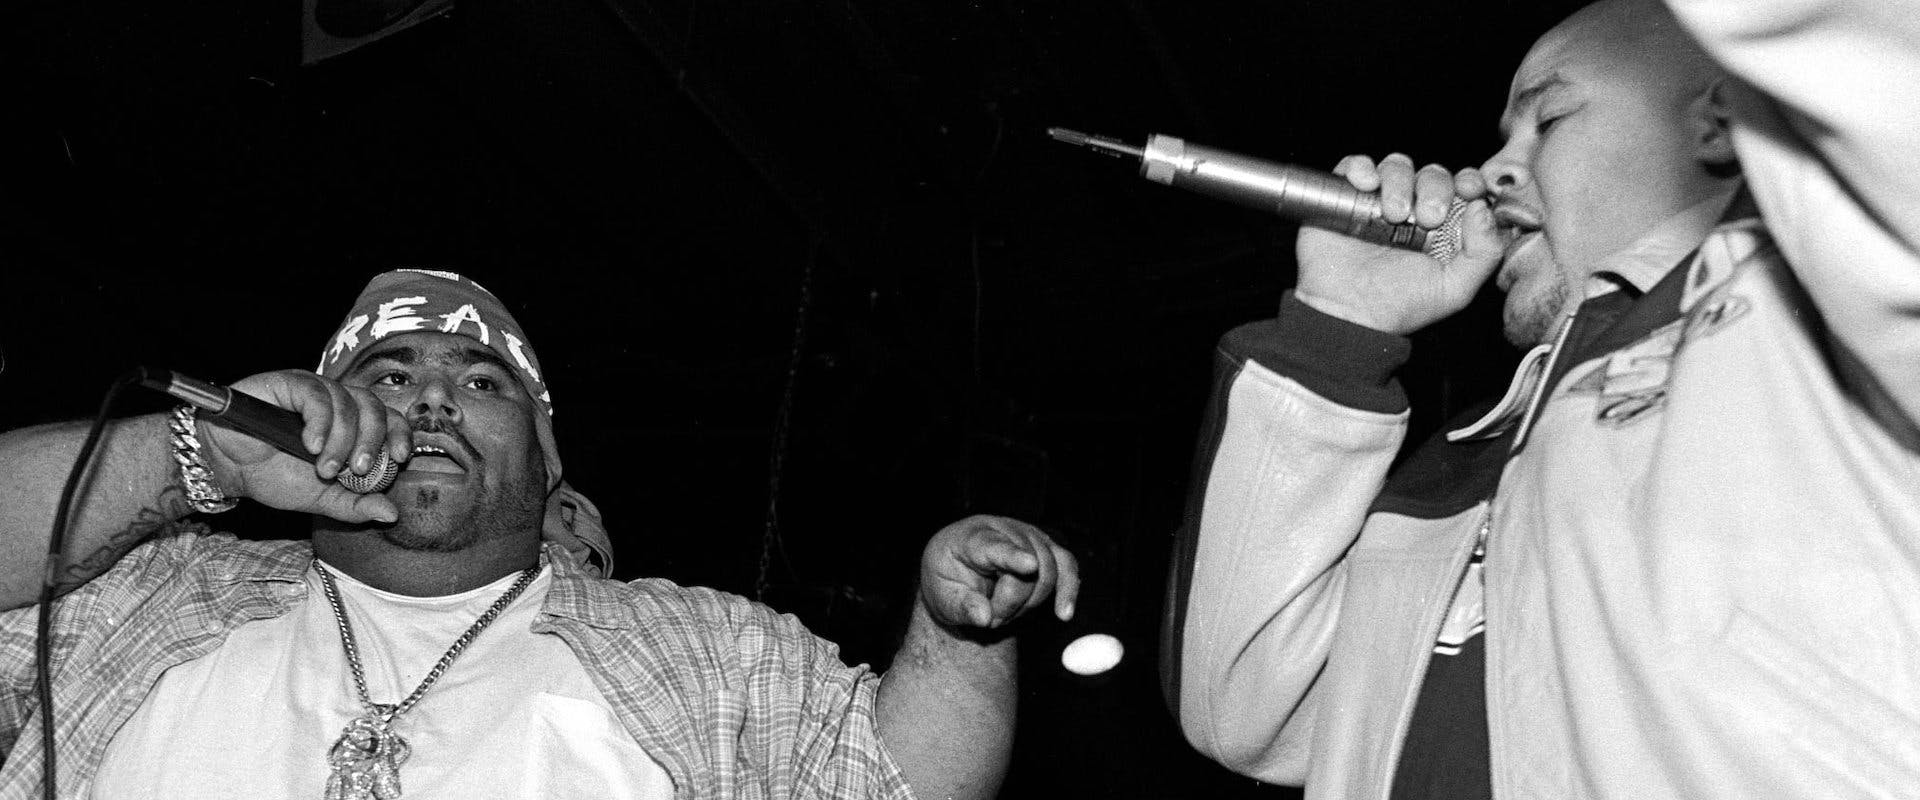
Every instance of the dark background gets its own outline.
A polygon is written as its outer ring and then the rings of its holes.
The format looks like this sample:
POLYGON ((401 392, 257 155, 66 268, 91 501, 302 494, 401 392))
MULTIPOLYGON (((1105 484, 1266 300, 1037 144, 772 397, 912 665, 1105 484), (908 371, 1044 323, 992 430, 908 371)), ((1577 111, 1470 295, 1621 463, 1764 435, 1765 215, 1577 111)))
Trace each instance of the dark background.
MULTIPOLYGON (((944 523, 976 511, 1013 515, 1045 526, 1080 556, 1089 583, 1079 619, 1027 631, 1018 748, 1005 797, 1291 797, 1216 768, 1187 749, 1157 695, 1155 635, 1170 535, 1180 522, 1214 339, 1232 325, 1269 315, 1291 278, 1291 225, 1138 180, 1132 166, 1048 140, 1048 125, 1141 140, 1150 132, 1322 168, 1349 152, 1405 152, 1452 166, 1477 163, 1498 146, 1495 123, 1511 70, 1532 39, 1577 2, 1393 0, 1296 2, 821 0, 460 0, 452 14, 313 67, 299 67, 301 8, 290 0, 160 3, 119 0, 22 0, 0 22, 0 428, 89 415, 113 376, 147 362, 226 382, 268 368, 309 367, 367 276, 396 265, 458 269, 502 295, 529 333, 550 375, 568 478, 605 511, 626 576, 657 575, 761 597, 839 642, 847 659, 885 665, 909 601, 921 544, 944 523), (1119 635, 1129 657, 1106 676, 1079 679, 1058 666, 1061 645, 1089 630, 1119 635)), ((1514 356, 1498 335, 1497 297, 1483 297, 1469 313, 1420 336, 1406 378, 1416 402, 1416 434, 1501 382, 1514 356)), ((232 524, 297 537, 301 524, 242 510, 232 524)), ((165 405, 143 396, 121 406, 128 414, 165 405)))

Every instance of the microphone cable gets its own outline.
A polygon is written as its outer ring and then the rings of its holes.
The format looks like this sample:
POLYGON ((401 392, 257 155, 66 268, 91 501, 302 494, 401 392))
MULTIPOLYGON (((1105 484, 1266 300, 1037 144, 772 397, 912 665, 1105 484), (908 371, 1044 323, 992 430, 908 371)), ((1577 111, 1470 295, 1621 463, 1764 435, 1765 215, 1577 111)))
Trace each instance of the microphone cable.
POLYGON ((139 382, 142 376, 141 371, 133 371, 116 379, 105 395, 62 490, 52 526, 38 604, 35 647, 36 673, 36 691, 41 719, 41 741, 43 749, 43 797, 47 800, 57 800, 53 697, 50 668, 52 607, 58 574, 63 562, 71 505, 102 436, 112 408, 123 391, 139 382))

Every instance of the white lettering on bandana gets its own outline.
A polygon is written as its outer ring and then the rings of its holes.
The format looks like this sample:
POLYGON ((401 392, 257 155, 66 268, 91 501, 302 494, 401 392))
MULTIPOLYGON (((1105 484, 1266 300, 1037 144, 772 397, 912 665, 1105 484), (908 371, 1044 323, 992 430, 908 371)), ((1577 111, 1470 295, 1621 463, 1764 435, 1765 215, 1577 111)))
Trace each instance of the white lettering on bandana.
POLYGON ((337 333, 331 346, 323 357, 320 369, 324 370, 328 364, 338 360, 345 353, 350 352, 359 346, 360 341, 358 333, 369 321, 370 317, 364 314, 355 317, 348 321, 337 333))
POLYGON ((502 333, 507 345, 507 349, 518 365, 536 382, 541 382, 540 376, 522 350, 522 341, 510 332, 503 329, 502 333))
MULTIPOLYGON (((395 297, 380 304, 372 317, 363 314, 354 317, 342 326, 322 355, 317 371, 322 373, 344 355, 349 355, 363 345, 360 334, 371 320, 370 336, 375 342, 395 333, 430 330, 461 335, 463 324, 470 322, 478 328, 477 340, 483 345, 491 347, 492 328, 484 321, 475 303, 465 303, 449 313, 433 314, 430 308, 436 304, 426 296, 395 297), (441 321, 437 326, 430 328, 432 317, 441 321)), ((553 412, 550 392, 543 390, 541 377, 528 354, 524 341, 508 329, 501 328, 506 352, 532 383, 529 388, 542 388, 537 397, 550 416, 553 412)), ((405 269, 399 271, 420 273, 451 280, 462 281, 479 289, 478 285, 455 274, 416 269, 405 269)))
POLYGON ((394 271, 424 274, 459 283, 462 282, 473 283, 460 274, 448 271, 414 268, 402 268, 394 271))
POLYGON ((457 333, 462 323, 470 321, 478 326, 480 333, 479 340, 482 345, 490 345, 489 328, 481 319, 473 304, 465 304, 454 311, 446 314, 438 315, 444 321, 439 330, 444 333, 457 333))
POLYGON ((416 313, 417 306, 427 303, 427 298, 423 296, 396 298, 378 306, 376 318, 371 330, 372 337, 377 341, 394 332, 421 330, 427 321, 416 313))

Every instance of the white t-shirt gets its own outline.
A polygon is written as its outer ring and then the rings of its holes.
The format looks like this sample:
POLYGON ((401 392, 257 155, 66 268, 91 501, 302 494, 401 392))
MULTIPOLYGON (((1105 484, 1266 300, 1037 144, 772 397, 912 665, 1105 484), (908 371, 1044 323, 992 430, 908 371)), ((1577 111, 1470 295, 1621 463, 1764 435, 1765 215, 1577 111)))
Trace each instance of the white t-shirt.
MULTIPOLYGON (((307 601, 286 615, 241 626, 209 655, 171 668, 111 741, 96 779, 92 797, 108 800, 123 798, 321 798, 328 775, 327 753, 349 721, 362 713, 336 623, 316 573, 306 572, 307 601)), ((395 731, 411 745, 412 755, 398 770, 407 800, 438 798, 605 798, 649 800, 673 797, 670 777, 628 734, 567 645, 557 637, 532 633, 529 628, 552 582, 544 568, 526 591, 474 640, 414 707, 395 722, 395 731)), ((328 568, 334 576, 365 667, 368 690, 374 703, 397 703, 415 688, 446 650, 518 578, 518 572, 467 593, 420 599, 381 591, 328 568)))

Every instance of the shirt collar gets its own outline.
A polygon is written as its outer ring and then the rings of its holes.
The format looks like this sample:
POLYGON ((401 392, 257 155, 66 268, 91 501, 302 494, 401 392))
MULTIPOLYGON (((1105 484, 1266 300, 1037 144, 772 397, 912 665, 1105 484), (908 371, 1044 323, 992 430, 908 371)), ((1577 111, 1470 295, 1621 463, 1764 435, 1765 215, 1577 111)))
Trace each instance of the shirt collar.
POLYGON ((223 548, 207 558, 204 566, 211 582, 220 585, 231 585, 245 583, 302 583, 313 559, 310 540, 275 540, 261 543, 258 549, 223 548))
POLYGON ((601 579, 559 544, 549 541, 543 544, 541 559, 551 567, 553 576, 546 600, 541 610, 544 615, 575 620, 593 627, 608 629, 627 629, 638 625, 633 609, 609 588, 620 586, 617 582, 601 579))
MULTIPOLYGON (((547 615, 576 620, 596 628, 628 629, 638 624, 630 607, 609 589, 618 583, 601 579, 563 546, 547 540, 542 546, 540 561, 552 569, 552 582, 541 611, 547 615)), ((246 553, 231 550, 211 557, 205 567, 216 584, 256 583, 304 584, 305 572, 311 568, 313 557, 310 542, 289 540, 267 544, 263 550, 246 553)))
POLYGON ((1730 189, 1717 193, 1669 217, 1626 248, 1605 258, 1588 278, 1585 297, 1591 298, 1615 290, 1629 290, 1635 297, 1649 290, 1701 243, 1728 212, 1738 189, 1730 189))
MULTIPOLYGON (((626 628, 635 623, 621 604, 607 602, 608 596, 595 587, 609 582, 600 580, 592 570, 580 562, 580 557, 555 542, 542 543, 541 562, 551 567, 554 582, 543 611, 559 616, 578 619, 598 627, 626 628)), ((260 550, 242 551, 229 549, 210 557, 205 566, 212 581, 217 584, 260 583, 302 584, 305 579, 304 573, 312 567, 313 556, 310 542, 305 540, 288 540, 266 543, 260 550)))

